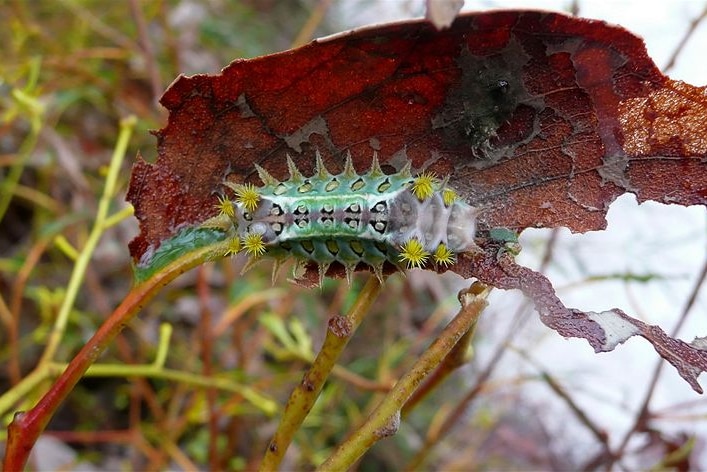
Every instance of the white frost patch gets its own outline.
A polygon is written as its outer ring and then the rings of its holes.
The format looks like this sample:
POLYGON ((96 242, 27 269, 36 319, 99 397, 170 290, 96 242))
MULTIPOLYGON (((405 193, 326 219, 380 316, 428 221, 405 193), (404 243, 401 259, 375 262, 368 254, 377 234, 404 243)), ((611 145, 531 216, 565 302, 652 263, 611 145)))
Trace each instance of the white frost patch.
POLYGON ((588 318, 601 326, 605 334, 605 341, 602 347, 605 351, 612 351, 618 344, 622 343, 632 336, 639 334, 639 330, 637 326, 628 321, 620 315, 612 310, 608 310, 600 313, 594 312, 586 312, 588 318))

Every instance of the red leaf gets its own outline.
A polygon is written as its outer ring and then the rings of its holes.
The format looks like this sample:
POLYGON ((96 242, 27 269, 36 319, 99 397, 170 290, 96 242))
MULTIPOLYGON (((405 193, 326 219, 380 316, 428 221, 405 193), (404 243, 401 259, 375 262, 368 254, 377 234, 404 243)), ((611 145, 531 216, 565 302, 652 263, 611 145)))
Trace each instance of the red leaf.
POLYGON ((350 152, 357 170, 366 170, 376 151, 385 170, 399 170, 409 161, 415 171, 428 170, 445 177, 466 201, 480 209, 477 238, 483 252, 461 255, 452 270, 502 288, 519 288, 534 300, 543 321, 562 335, 586 338, 596 351, 610 350, 633 335, 643 336, 700 393, 697 376, 707 368, 707 353, 701 341, 690 344, 668 337, 660 328, 643 324, 617 309, 596 313, 565 308, 544 276, 519 266, 504 256, 499 242, 487 238, 490 228, 565 227, 580 232, 605 228, 608 205, 618 196, 629 191, 643 199, 683 205, 707 204, 707 89, 673 81, 662 75, 647 55, 643 42, 620 27, 554 13, 508 11, 459 16, 450 28, 439 32, 423 20, 361 30, 318 41, 301 48, 261 58, 233 62, 220 75, 177 78, 160 101, 170 112, 168 125, 157 133, 159 154, 157 163, 136 162, 127 199, 133 203, 143 232, 130 244, 133 258, 146 262, 161 242, 183 227, 196 225, 214 215, 220 185, 224 180, 256 182, 255 162, 280 179, 287 178, 286 155, 290 155, 305 175, 313 175, 316 151, 321 152, 328 170, 341 172, 345 155, 350 152))
POLYGON ((177 78, 160 101, 170 112, 168 127, 157 132, 159 152, 157 164, 137 161, 127 199, 134 204, 142 232, 130 245, 136 261, 182 226, 194 225, 213 215, 219 185, 224 179, 257 181, 253 164, 258 163, 280 179, 286 176, 285 154, 290 154, 304 173, 313 171, 315 150, 320 150, 329 169, 341 169, 344 155, 350 151, 358 169, 367 169, 375 150, 383 163, 398 170, 408 160, 415 170, 429 169, 448 178, 470 203, 481 208, 479 229, 565 226, 576 232, 605 228, 605 213, 612 200, 629 190, 640 198, 685 205, 707 203, 707 90, 666 79, 649 59, 642 41, 618 26, 552 13, 507 11, 460 16, 450 29, 438 32, 424 20, 361 30, 314 42, 302 48, 250 60, 236 60, 219 74, 177 78))

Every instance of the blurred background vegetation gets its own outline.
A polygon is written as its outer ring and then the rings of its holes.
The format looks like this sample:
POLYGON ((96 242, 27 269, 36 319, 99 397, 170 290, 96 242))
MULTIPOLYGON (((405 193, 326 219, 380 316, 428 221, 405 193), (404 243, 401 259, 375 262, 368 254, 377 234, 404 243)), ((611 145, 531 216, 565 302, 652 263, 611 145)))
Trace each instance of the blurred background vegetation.
MULTIPOLYGON (((128 207, 124 200, 133 156, 139 152, 149 160, 156 158, 155 140, 148 131, 164 126, 166 116, 157 99, 177 74, 214 73, 234 59, 271 53, 353 25, 329 11, 331 2, 325 0, 155 1, 68 0, 52 1, 0 0, 0 301, 0 394, 11 389, 37 365, 61 304, 77 254, 87 241, 122 118, 138 117, 112 204, 112 213, 128 207)), ((277 424, 278 413, 324 338, 327 319, 348 309, 367 276, 359 273, 351 285, 328 279, 320 292, 288 284, 283 276, 272 286, 267 263, 241 276, 242 261, 228 260, 188 273, 163 291, 122 335, 100 362, 107 366, 151 364, 161 345, 168 348, 165 366, 175 375, 133 375, 111 368, 86 377, 51 423, 33 467, 141 470, 178 469, 249 469, 259 461, 277 424), (168 342, 161 327, 166 322, 172 331, 168 342), (244 395, 243 386, 253 389, 259 395, 244 395)), ((501 349, 481 361, 474 358, 412 413, 397 435, 376 445, 360 464, 360 470, 401 470, 421 450, 426 450, 426 469, 536 468, 572 469, 584 466, 604 450, 599 431, 573 440, 545 427, 542 408, 521 399, 517 385, 531 380, 544 382, 571 407, 573 401, 551 377, 507 378, 490 382, 501 349), (441 418, 465 399, 470 405, 450 435, 437 439, 441 418)), ((457 308, 456 292, 464 283, 456 277, 413 271, 408 276, 394 275, 354 339, 286 458, 285 469, 309 469, 320 463, 427 346, 457 308)), ((133 280, 127 244, 138 232, 136 221, 128 216, 105 231, 93 256, 54 360, 68 362, 126 294, 133 280)), ((46 383, 1 415, 5 425, 15 410, 31 407, 47 389, 46 383)), ((689 455, 688 438, 678 438, 655 457, 654 465, 675 450, 689 455)), ((524 304, 507 315, 518 323, 529 316, 530 308, 524 304)), ((403 2, 412 15, 422 13, 421 2, 403 2)), ((573 421, 588 425, 576 411, 573 421)), ((481 331, 474 343, 486 343, 481 331)), ((357 1, 358 8, 366 9, 368 1, 357 1)))

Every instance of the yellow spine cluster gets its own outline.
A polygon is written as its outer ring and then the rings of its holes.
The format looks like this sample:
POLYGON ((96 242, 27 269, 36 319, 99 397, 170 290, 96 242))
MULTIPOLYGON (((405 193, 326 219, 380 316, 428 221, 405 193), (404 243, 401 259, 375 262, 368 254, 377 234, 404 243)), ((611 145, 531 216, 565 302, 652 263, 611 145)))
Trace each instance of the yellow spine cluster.
POLYGON ((239 185, 235 190, 237 196, 236 201, 241 204, 249 211, 254 211, 257 207, 261 197, 257 188, 253 184, 247 183, 248 184, 239 185))
POLYGON ((407 265, 408 268, 422 268, 428 260, 429 254, 419 240, 413 238, 403 244, 400 250, 399 260, 407 265))
POLYGON ((263 255, 266 251, 266 247, 261 234, 257 233, 246 233, 243 237, 241 242, 244 250, 249 255, 253 257, 259 257, 263 255))
POLYGON ((235 237, 228 240, 228 247, 226 251, 225 256, 236 255, 241 249, 241 242, 239 238, 235 237))
POLYGON ((219 210, 219 215, 223 216, 224 215, 230 218, 235 217, 235 208, 232 201, 224 196, 220 196, 218 199, 218 203, 214 206, 219 210))
POLYGON ((444 205, 448 207, 452 205, 457 199, 458 197, 457 193, 453 189, 446 187, 442 190, 442 198, 444 205))
POLYGON ((436 264, 447 267, 455 263, 456 259, 455 255, 445 244, 441 243, 438 246, 433 255, 433 258, 436 264))
POLYGON ((439 183, 439 182, 435 174, 431 173, 423 172, 414 179, 410 188, 413 194, 421 201, 431 197, 435 193, 435 188, 439 183))

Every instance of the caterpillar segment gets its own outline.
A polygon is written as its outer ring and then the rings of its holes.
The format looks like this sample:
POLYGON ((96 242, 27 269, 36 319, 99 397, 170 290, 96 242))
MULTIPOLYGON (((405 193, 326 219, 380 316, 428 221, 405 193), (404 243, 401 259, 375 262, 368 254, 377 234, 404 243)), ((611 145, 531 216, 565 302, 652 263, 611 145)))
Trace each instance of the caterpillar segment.
POLYGON ((412 268, 445 268, 455 263, 457 253, 476 250, 474 240, 477 210, 463 201, 445 179, 439 179, 435 174, 424 172, 416 176, 411 175, 409 163, 397 173, 385 175, 375 154, 369 172, 358 175, 348 155, 342 173, 330 174, 317 152, 315 173, 310 177, 303 176, 289 156, 287 162, 290 175, 286 181, 280 181, 256 164, 256 169, 263 185, 223 183, 233 194, 233 198, 220 197, 217 205, 221 216, 230 219, 233 238, 228 250, 228 255, 244 252, 251 258, 251 264, 265 256, 275 258, 277 268, 291 256, 300 264, 317 263, 321 283, 331 265, 337 263, 343 266, 349 280, 353 271, 361 264, 367 266, 380 279, 386 262, 401 270, 412 268))

